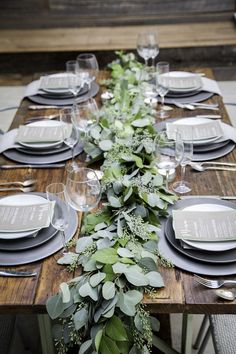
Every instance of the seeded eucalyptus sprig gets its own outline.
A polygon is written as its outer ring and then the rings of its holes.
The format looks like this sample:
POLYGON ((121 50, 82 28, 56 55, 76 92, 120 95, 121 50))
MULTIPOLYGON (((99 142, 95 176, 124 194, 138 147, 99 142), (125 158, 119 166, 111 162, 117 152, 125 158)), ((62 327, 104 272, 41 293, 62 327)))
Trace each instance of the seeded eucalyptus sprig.
POLYGON ((59 293, 47 300, 47 310, 51 318, 59 321, 54 328, 54 334, 59 354, 66 353, 69 347, 79 345, 79 353, 104 354, 148 354, 153 343, 154 333, 159 331, 159 322, 146 311, 142 304, 143 296, 145 291, 151 294, 164 285, 161 275, 158 271, 158 261, 164 262, 158 251, 158 234, 161 216, 166 216, 168 205, 176 200, 176 196, 165 189, 162 176, 157 173, 154 161, 155 142, 160 138, 155 128, 152 108, 144 104, 141 85, 138 78, 143 66, 136 61, 134 54, 124 54, 119 51, 117 61, 110 64, 111 73, 110 88, 112 88, 114 97, 101 108, 99 122, 91 128, 84 149, 94 159, 101 159, 104 175, 102 180, 103 206, 101 210, 87 215, 83 228, 83 236, 76 243, 75 252, 70 252, 57 262, 73 269, 78 266, 82 268, 82 274, 68 283, 61 283, 59 293))

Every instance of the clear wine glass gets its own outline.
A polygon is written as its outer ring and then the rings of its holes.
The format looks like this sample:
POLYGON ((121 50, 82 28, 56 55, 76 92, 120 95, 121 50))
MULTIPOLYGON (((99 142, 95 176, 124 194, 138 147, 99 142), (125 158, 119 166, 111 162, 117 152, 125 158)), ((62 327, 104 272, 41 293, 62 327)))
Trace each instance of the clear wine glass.
POLYGON ((76 169, 77 165, 77 164, 75 160, 75 147, 78 142, 79 138, 79 133, 75 125, 73 120, 74 116, 74 110, 71 108, 65 108, 60 110, 59 114, 60 116, 60 120, 63 124, 63 140, 65 144, 71 148, 71 152, 72 158, 71 167, 76 169))
POLYGON ((77 64, 76 60, 71 60, 66 62, 66 65, 67 79, 69 91, 70 91, 73 95, 75 98, 79 92, 80 91, 83 84, 83 83, 80 76, 77 73, 77 64))
MULTIPOLYGON (((73 121, 79 133, 81 139, 85 142, 88 135, 89 131, 93 124, 97 121, 98 117, 98 108, 96 102, 93 98, 90 99, 84 102, 75 102, 74 106, 73 121)), ((86 161, 88 161, 88 156, 86 156, 86 161)))
POLYGON ((155 59, 159 52, 159 48, 157 38, 157 34, 154 32, 144 32, 139 34, 138 33, 137 44, 137 51, 139 55, 143 58, 145 62, 145 66, 147 67, 149 58, 152 58, 152 66, 154 66, 155 59))
POLYGON ((191 184, 185 180, 186 166, 192 161, 193 155, 193 140, 192 129, 190 129, 190 135, 189 140, 184 140, 183 143, 184 149, 183 158, 180 163, 181 169, 181 180, 173 184, 173 190, 178 193, 181 194, 187 193, 191 191, 191 184))
POLYGON ((54 212, 51 216, 51 223, 53 227, 59 231, 61 236, 63 249, 62 250, 62 254, 66 254, 67 249, 66 244, 66 237, 65 232, 69 225, 70 211, 70 207, 66 199, 65 186, 63 183, 54 183, 52 184, 51 184, 46 187, 46 191, 47 199, 55 203, 54 208, 54 212))
POLYGON ((83 54, 79 54, 76 60, 77 64, 77 71, 82 80, 87 83, 89 90, 91 87, 91 83, 96 80, 99 70, 98 62, 95 55, 91 53, 81 53, 83 54))
POLYGON ((66 192, 68 201, 72 208, 78 211, 85 213, 85 217, 87 212, 97 207, 101 197, 101 187, 99 181, 95 172, 91 169, 84 167, 80 167, 79 169, 73 170, 68 171, 66 183, 66 192))
POLYGON ((169 140, 166 135, 166 133, 161 133, 157 140, 155 144, 155 164, 162 175, 165 175, 166 190, 170 190, 168 184, 170 172, 172 171, 174 172, 176 168, 180 163, 183 157, 183 142, 180 134, 176 130, 176 136, 175 140, 169 140))
POLYGON ((164 99, 169 90, 168 86, 169 82, 168 80, 169 70, 169 63, 167 62, 158 62, 156 66, 156 85, 157 93, 160 95, 161 99, 161 107, 160 111, 157 112, 157 116, 162 119, 170 117, 169 116, 169 115, 164 109, 164 99))

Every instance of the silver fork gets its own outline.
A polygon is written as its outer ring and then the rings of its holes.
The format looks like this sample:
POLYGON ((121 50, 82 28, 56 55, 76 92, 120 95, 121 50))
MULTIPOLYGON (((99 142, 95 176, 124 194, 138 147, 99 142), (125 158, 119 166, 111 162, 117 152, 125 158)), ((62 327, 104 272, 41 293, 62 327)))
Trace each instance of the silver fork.
POLYGON ((0 192, 7 191, 23 191, 21 192, 26 193, 30 192, 35 191, 35 186, 30 186, 32 187, 14 187, 4 188, 0 188, 0 192))
POLYGON ((233 285, 231 284, 236 284, 236 280, 212 280, 204 278, 201 277, 195 274, 194 275, 194 280, 199 283, 206 287, 215 289, 220 287, 226 284, 233 285))

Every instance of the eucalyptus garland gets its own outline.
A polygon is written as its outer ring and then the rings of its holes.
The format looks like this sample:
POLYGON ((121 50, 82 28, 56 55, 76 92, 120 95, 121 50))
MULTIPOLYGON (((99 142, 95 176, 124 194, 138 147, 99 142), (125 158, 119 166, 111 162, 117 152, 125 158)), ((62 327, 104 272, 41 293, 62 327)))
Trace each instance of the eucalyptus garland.
POLYGON ((160 223, 160 217, 166 216, 168 205, 175 202, 176 196, 165 189, 162 176, 156 170, 154 161, 155 141, 159 138, 158 133, 154 128, 154 115, 151 107, 144 104, 144 99, 140 82, 142 65, 136 61, 134 55, 118 52, 118 59, 110 64, 111 78, 102 83, 113 94, 111 99, 105 102, 99 113, 99 120, 91 129, 84 148, 94 160, 102 159, 101 168, 104 174, 102 181, 102 208, 95 213, 88 214, 83 225, 83 236, 78 239, 74 252, 70 252, 57 262, 66 265, 72 270, 78 267, 82 268, 82 274, 68 283, 61 283, 59 292, 47 300, 47 312, 53 320, 57 320, 53 330, 56 346, 60 354, 66 353, 71 346, 78 345, 79 349, 78 353, 100 354, 149 354, 155 339, 155 334, 159 329, 159 321, 149 314, 142 302, 145 292, 151 293, 164 286, 163 280, 158 270, 159 263, 169 264, 160 257, 158 250, 158 234, 160 223))

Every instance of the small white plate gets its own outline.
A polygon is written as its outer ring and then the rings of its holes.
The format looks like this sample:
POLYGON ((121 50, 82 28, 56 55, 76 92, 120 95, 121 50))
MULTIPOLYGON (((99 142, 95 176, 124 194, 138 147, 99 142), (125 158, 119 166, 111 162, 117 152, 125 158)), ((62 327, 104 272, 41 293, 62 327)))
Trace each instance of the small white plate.
POLYGON ((171 71, 171 72, 161 75, 167 80, 167 86, 171 92, 178 92, 180 93, 183 92, 191 92, 196 90, 200 90, 202 86, 201 76, 194 73, 178 71, 171 71))
MULTIPOLYGON (((195 125, 211 123, 212 122, 210 119, 204 118, 199 118, 192 117, 188 118, 178 119, 171 124, 178 125, 182 125, 182 124, 194 126, 195 125)), ((221 135, 217 136, 206 139, 197 140, 193 141, 193 145, 203 145, 209 143, 214 142, 220 138, 221 138, 221 135)))
MULTIPOLYGON (((32 143, 18 142, 23 146, 33 149, 43 149, 52 148, 60 146, 63 142, 63 140, 60 140, 62 141, 43 143, 32 143)), ((40 120, 42 121, 33 122, 27 125, 30 126, 44 126, 42 127, 61 126, 62 124, 62 123, 58 121, 46 120, 40 120)))
MULTIPOLYGON (((19 194, 15 195, 4 197, 0 199, 0 205, 15 205, 13 206, 20 205, 28 205, 45 203, 45 198, 42 197, 37 195, 25 194, 19 194)), ((32 238, 34 233, 36 233, 41 229, 33 229, 28 231, 22 232, 0 232, 0 239, 6 239, 8 240, 13 239, 17 239, 25 237, 32 235, 32 238)))
MULTIPOLYGON (((236 241, 222 241, 214 242, 194 241, 184 240, 184 244, 185 243, 192 247, 203 250, 208 251, 218 251, 216 252, 230 250, 236 248, 236 241)), ((218 211, 233 210, 233 209, 227 206, 219 204, 197 204, 195 205, 189 206, 185 208, 183 208, 183 210, 194 211, 218 211)))

